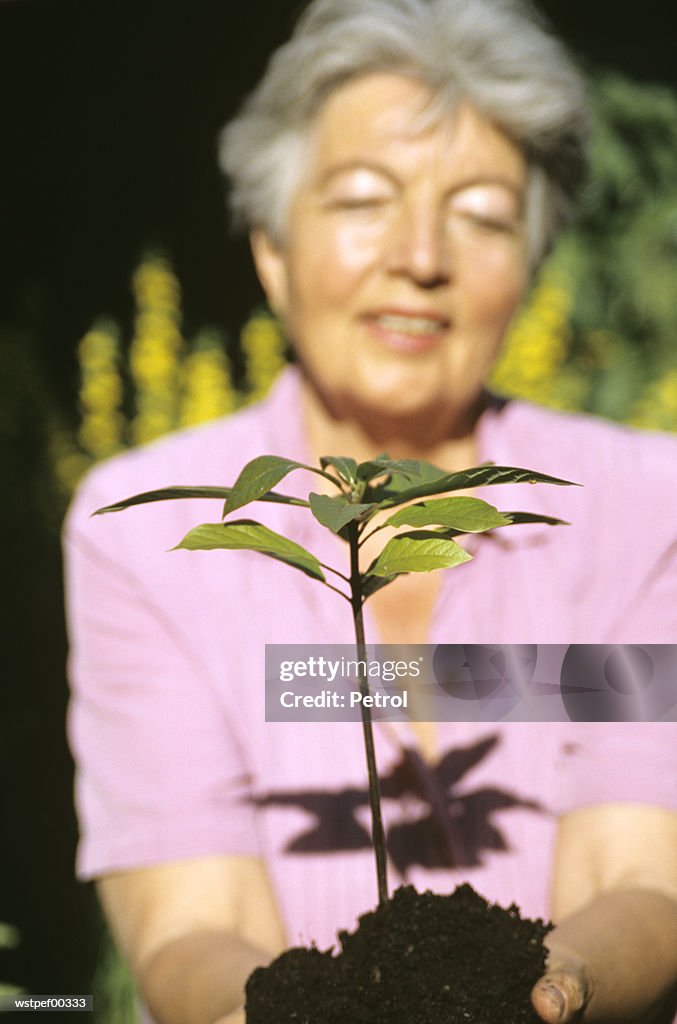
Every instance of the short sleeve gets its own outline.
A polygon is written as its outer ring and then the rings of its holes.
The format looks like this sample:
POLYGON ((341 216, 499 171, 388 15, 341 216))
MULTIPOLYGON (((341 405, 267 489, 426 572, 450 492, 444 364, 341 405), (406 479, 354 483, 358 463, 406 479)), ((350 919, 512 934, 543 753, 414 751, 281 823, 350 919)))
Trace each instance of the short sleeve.
POLYGON ((191 642, 190 606, 200 606, 173 586, 149 586, 145 568, 136 566, 132 519, 111 529, 92 529, 89 513, 104 501, 86 484, 71 509, 64 530, 67 611, 70 640, 69 672, 72 690, 67 728, 76 764, 76 803, 82 829, 76 865, 81 878, 173 860, 213 854, 257 854, 259 847, 246 754, 211 677, 212 670, 198 643, 191 642))

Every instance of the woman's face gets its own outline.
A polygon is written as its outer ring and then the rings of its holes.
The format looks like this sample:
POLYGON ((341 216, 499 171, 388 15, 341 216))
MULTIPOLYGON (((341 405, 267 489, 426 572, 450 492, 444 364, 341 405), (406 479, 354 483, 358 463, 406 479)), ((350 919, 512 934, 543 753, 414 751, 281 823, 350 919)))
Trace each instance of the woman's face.
POLYGON ((527 170, 522 153, 504 134, 467 105, 423 128, 419 116, 430 94, 422 84, 405 76, 377 73, 346 83, 332 93, 317 115, 303 176, 291 201, 284 244, 277 246, 263 232, 253 235, 253 255, 270 304, 281 317, 310 380, 334 414, 403 420, 432 416, 453 430, 472 410, 527 281, 526 233, 523 218, 527 170))

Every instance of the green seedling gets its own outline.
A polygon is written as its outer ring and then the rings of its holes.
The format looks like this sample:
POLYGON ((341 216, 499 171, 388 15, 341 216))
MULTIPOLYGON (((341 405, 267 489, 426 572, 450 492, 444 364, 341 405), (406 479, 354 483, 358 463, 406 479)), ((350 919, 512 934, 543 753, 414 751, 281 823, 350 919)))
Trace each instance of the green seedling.
MULTIPOLYGON (((523 512, 504 512, 474 496, 452 494, 488 485, 521 483, 567 485, 571 482, 527 469, 486 464, 451 474, 423 460, 392 460, 386 454, 360 464, 348 457, 324 456, 318 468, 277 456, 259 456, 245 465, 232 487, 174 487, 142 493, 98 510, 96 514, 122 510, 137 504, 184 498, 213 498, 225 500, 221 522, 196 525, 176 547, 190 550, 245 549, 257 551, 290 565, 340 595, 351 605, 358 662, 366 667, 363 607, 367 600, 402 574, 449 568, 468 562, 472 557, 455 539, 461 535, 482 533, 517 524, 532 523, 563 525, 561 519, 523 512), (311 552, 253 519, 231 519, 232 513, 256 501, 283 503, 307 509, 321 525, 343 539, 349 547, 349 572, 321 563, 311 552), (329 484, 335 493, 310 493, 303 499, 273 490, 287 475, 298 468, 313 472, 329 484), (359 554, 366 540, 386 528, 397 529, 366 569, 360 569, 359 554)), ((388 898, 386 851, 373 737, 367 672, 363 669, 360 676, 361 713, 369 782, 369 792, 379 903, 385 903, 388 898)))

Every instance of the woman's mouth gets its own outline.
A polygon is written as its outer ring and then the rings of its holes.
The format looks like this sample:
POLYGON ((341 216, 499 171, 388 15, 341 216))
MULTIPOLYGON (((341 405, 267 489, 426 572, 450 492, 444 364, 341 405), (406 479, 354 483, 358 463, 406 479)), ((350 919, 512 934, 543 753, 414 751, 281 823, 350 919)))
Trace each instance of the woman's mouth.
POLYGON ((364 321, 372 336, 382 345, 395 352, 414 355, 422 354, 431 351, 441 344, 450 325, 448 320, 436 314, 432 315, 421 313, 384 313, 370 314, 365 317, 364 321))

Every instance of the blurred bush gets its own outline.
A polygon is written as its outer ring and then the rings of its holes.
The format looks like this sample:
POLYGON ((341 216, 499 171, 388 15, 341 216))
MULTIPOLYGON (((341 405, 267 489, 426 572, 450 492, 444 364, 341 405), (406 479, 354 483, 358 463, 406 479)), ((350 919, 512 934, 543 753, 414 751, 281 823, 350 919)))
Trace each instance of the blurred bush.
POLYGON ((93 1003, 94 1009, 93 1018, 96 1024, 140 1024, 140 1015, 135 986, 129 969, 120 955, 109 933, 104 930, 99 960, 92 984, 93 1003))
POLYGON ((244 363, 244 374, 236 387, 224 332, 214 327, 205 328, 189 341, 181 333, 181 288, 166 256, 156 252, 143 258, 132 279, 136 313, 129 347, 123 348, 121 327, 109 318, 100 318, 78 344, 80 422, 76 437, 60 431, 52 446, 57 474, 64 492, 70 492, 83 472, 92 464, 130 446, 146 443, 174 429, 189 426, 229 413, 247 403, 262 398, 285 363, 285 342, 272 316, 265 311, 254 312, 242 330, 239 343, 244 363))
POLYGON ((592 122, 591 173, 575 227, 564 236, 546 264, 523 311, 512 330, 493 383, 499 390, 553 406, 586 411, 647 428, 677 431, 677 127, 677 97, 663 88, 639 85, 615 74, 591 75, 592 122))
MULTIPOLYGON (((18 930, 15 927, 4 922, 0 921, 0 961, 2 961, 1 952, 15 949, 19 945, 20 941, 18 930)), ((4 996, 19 995, 25 991, 19 986, 0 980, 0 997, 4 996)))

